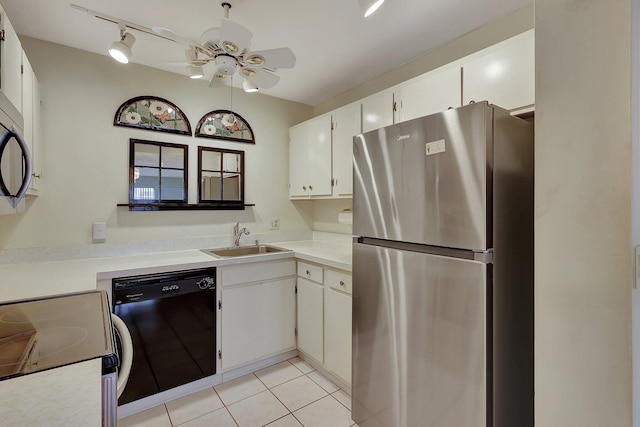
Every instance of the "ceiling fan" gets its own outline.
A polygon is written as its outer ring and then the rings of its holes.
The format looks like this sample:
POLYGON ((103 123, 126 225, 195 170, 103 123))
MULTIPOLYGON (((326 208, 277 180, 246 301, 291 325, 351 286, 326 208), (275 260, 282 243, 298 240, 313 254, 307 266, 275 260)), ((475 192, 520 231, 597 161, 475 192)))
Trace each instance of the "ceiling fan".
POLYGON ((233 74, 237 71, 244 79, 243 86, 246 91, 271 88, 277 84, 280 77, 273 73, 279 68, 293 68, 296 61, 294 53, 287 47, 258 51, 250 51, 250 42, 253 34, 242 25, 229 19, 229 11, 231 4, 227 2, 221 2, 224 12, 224 16, 219 27, 209 29, 203 32, 199 43, 190 40, 166 28, 158 27, 152 27, 153 32, 188 47, 185 52, 186 60, 187 72, 191 78, 199 78, 204 76, 202 66, 212 63, 215 67, 214 73, 209 82, 209 86, 216 87, 228 82, 233 74))

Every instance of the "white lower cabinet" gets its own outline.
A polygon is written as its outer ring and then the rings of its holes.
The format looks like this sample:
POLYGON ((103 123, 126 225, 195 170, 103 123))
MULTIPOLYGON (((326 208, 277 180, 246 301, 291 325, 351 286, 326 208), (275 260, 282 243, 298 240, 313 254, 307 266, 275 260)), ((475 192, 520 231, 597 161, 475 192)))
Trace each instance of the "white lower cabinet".
POLYGON ((324 329, 325 333, 324 352, 324 364, 327 369, 348 383, 351 384, 352 324, 352 300, 351 296, 336 291, 331 289, 325 289, 324 310, 324 329))
POLYGON ((220 267, 221 297, 220 309, 221 313, 221 365, 222 372, 291 350, 296 349, 295 326, 296 321, 295 310, 296 305, 295 294, 295 262, 291 260, 266 262, 225 267, 220 267))
POLYGON ((322 283, 316 283, 303 278, 297 278, 297 329, 298 339, 297 343, 298 349, 323 364, 323 354, 324 350, 323 345, 323 287, 322 283))
POLYGON ((310 357, 320 364, 329 372, 342 380, 347 384, 351 384, 351 337, 352 333, 351 320, 351 273, 305 262, 298 262, 297 269, 298 276, 297 283, 298 314, 297 333, 298 350, 305 356, 310 357))

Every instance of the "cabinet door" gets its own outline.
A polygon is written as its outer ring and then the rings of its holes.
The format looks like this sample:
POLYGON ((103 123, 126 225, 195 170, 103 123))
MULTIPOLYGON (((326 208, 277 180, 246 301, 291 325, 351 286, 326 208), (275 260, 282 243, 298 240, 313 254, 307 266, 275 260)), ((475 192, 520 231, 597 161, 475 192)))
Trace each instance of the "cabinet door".
POLYGON ((351 385, 352 327, 352 300, 351 296, 334 291, 330 289, 326 289, 324 307, 325 311, 324 316, 325 343, 324 364, 327 369, 351 385))
POLYGON ((308 142, 307 138, 308 132, 308 126, 306 122, 290 128, 289 157, 289 197, 308 197, 309 192, 308 189, 308 142))
POLYGON ((33 81, 32 129, 33 137, 32 148, 33 172, 30 187, 30 193, 34 195, 38 193, 42 177, 42 171, 44 162, 43 149, 42 113, 41 111, 42 107, 39 83, 35 74, 35 72, 32 77, 33 81))
POLYGON ((323 364, 323 285, 315 283, 303 278, 297 278, 297 285, 298 289, 297 294, 297 346, 301 351, 323 364))
POLYGON ((222 367, 223 371, 287 351, 295 349, 295 279, 291 278, 262 283, 222 288, 221 335, 222 367))
POLYGON ((353 148, 353 137, 361 133, 361 108, 360 104, 356 103, 335 110, 332 115, 333 125, 333 191, 333 196, 350 196, 353 192, 353 162, 352 158, 353 148))
POLYGON ((366 132, 384 127, 394 123, 394 91, 389 89, 370 96, 362 100, 362 132, 366 132))
POLYGON ((22 50, 20 42, 16 33, 7 17, 5 11, 0 9, 0 24, 4 32, 4 40, 0 45, 1 64, 0 77, 0 88, 19 112, 22 112, 21 77, 22 50))
POLYGON ((508 110, 515 110, 533 106, 535 102, 535 73, 534 30, 530 30, 487 49, 488 53, 463 65, 463 101, 465 105, 472 101, 486 101, 508 110))
MULTIPOLYGON (((24 125, 24 138, 29 148, 34 166, 33 171, 33 175, 37 175, 38 173, 35 167, 36 160, 39 153, 36 146, 38 141, 39 133, 37 121, 39 122, 40 118, 39 109, 40 105, 39 100, 39 89, 30 63, 23 51, 22 56, 22 65, 23 69, 22 78, 22 90, 21 94, 22 102, 24 125)), ((35 179, 32 175, 28 194, 32 195, 37 194, 39 179, 35 179)))
POLYGON ((307 122, 308 126, 308 136, 309 146, 308 159, 309 193, 311 197, 318 196, 330 196, 332 192, 331 182, 332 172, 331 116, 329 113, 315 118, 307 122))
POLYGON ((451 107, 453 108, 461 106, 462 95, 461 76, 461 71, 460 66, 446 69, 437 69, 399 85, 398 92, 399 99, 400 121, 405 121, 443 111, 451 107))

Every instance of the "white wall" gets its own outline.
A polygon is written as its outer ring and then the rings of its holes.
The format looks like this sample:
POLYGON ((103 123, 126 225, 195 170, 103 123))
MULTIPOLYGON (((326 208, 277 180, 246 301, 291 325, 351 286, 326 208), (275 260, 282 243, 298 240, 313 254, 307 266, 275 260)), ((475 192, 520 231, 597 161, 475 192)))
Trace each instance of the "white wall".
POLYGON ((206 81, 193 81, 183 76, 133 64, 124 65, 116 63, 111 58, 24 37, 23 45, 41 85, 45 142, 43 179, 41 195, 36 198, 29 197, 25 214, 0 217, 0 249, 54 246, 86 245, 91 243, 91 223, 97 221, 106 221, 108 226, 108 243, 144 241, 230 234, 233 221, 239 221, 254 233, 266 232, 266 219, 273 217, 279 218, 281 231, 311 230, 310 214, 294 206, 288 199, 288 127, 312 116, 311 107, 259 94, 246 94, 240 90, 234 90, 232 102, 229 87, 217 89, 208 88, 206 81), (186 144, 190 146, 189 171, 190 202, 197 202, 197 145, 216 146, 245 151, 246 183, 244 200, 257 206, 241 211, 203 211, 131 212, 115 204, 128 202, 128 156, 129 138, 134 138, 186 144), (216 109, 232 109, 248 121, 255 133, 256 145, 197 138, 113 126, 113 118, 118 107, 126 100, 141 95, 157 96, 170 100, 183 110, 194 129, 197 122, 206 112, 216 109))
MULTIPOLYGON (((361 85, 347 91, 314 107, 314 114, 319 115, 383 90, 442 66, 534 28, 534 6, 532 1, 530 4, 503 17, 489 24, 474 30, 462 36, 424 54, 396 68, 361 85)), ((415 43, 421 43, 418 39, 415 43)))
POLYGON ((536 105, 535 258, 535 409, 536 425, 543 427, 577 427, 630 426, 632 421, 631 313, 630 308, 630 202, 631 192, 630 39, 630 0, 608 1, 536 0, 536 105))

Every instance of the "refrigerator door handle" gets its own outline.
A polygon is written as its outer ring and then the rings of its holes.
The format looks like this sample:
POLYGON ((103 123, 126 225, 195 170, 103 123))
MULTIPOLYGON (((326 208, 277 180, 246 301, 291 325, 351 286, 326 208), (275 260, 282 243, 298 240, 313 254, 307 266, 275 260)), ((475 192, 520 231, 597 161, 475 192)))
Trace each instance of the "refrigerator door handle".
POLYGON ((474 261, 483 262, 481 263, 488 264, 493 264, 493 249, 487 249, 489 250, 481 251, 474 251, 474 261))

